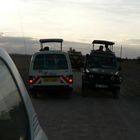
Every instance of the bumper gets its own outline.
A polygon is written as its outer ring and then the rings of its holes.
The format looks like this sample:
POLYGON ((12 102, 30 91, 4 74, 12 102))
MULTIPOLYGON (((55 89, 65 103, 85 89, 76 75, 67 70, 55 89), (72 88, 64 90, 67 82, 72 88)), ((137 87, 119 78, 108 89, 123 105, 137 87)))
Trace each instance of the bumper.
POLYGON ((64 85, 66 86, 47 86, 43 85, 39 86, 40 85, 35 85, 31 87, 30 86, 30 91, 39 91, 52 92, 71 92, 72 91, 72 87, 68 86, 64 85))
POLYGON ((83 84, 84 87, 92 88, 103 89, 111 89, 109 90, 114 89, 120 89, 120 84, 118 83, 114 83, 108 82, 104 83, 100 82, 99 83, 88 81, 84 81, 83 84))

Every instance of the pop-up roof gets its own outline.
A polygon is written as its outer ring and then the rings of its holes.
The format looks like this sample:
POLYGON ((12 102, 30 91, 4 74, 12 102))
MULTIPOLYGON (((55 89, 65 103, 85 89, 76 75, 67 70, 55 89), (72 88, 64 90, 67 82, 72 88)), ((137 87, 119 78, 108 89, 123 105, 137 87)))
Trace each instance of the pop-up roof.
POLYGON ((63 39, 59 39, 53 38, 54 39, 50 38, 52 39, 40 39, 39 41, 41 44, 41 50, 43 50, 43 43, 60 43, 61 47, 60 45, 61 49, 62 52, 62 45, 63 39))
POLYGON ((115 43, 110 41, 102 40, 95 40, 92 42, 93 46, 93 51, 94 49, 95 44, 97 44, 104 45, 109 47, 112 52, 113 50, 113 46, 115 43))
POLYGON ((110 41, 100 40, 95 40, 91 43, 94 44, 103 44, 106 45, 104 44, 109 45, 114 45, 115 43, 110 41))

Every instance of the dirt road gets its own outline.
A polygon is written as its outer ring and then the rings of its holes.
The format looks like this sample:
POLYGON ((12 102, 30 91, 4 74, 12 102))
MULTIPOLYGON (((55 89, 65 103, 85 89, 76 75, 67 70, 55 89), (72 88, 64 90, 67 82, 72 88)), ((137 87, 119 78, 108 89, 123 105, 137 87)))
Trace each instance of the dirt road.
POLYGON ((43 128, 47 134, 50 140, 140 140, 140 92, 139 94, 140 88, 140 74, 139 76, 140 69, 140 65, 135 62, 127 62, 123 64, 123 75, 124 81, 121 88, 121 96, 119 100, 114 100, 110 93, 103 92, 101 93, 98 92, 88 95, 88 97, 84 98, 78 94, 73 94, 69 100, 53 97, 46 97, 43 99, 32 100, 39 118, 41 124, 43 128))
POLYGON ((49 97, 39 100, 33 100, 33 102, 41 124, 43 128, 47 134, 50 140, 139 140, 140 138, 140 97, 128 96, 123 96, 118 100, 113 100, 110 94, 98 95, 97 93, 84 98, 78 95, 72 95, 71 99, 67 100, 54 97, 49 97))
MULTIPOLYGON (((41 99, 32 99, 33 104, 37 113, 41 124, 48 136, 49 140, 140 140, 140 65, 135 61, 129 61, 122 64, 122 70, 124 81, 121 87, 121 96, 119 100, 114 100, 110 93, 104 93, 106 92, 101 93, 97 92, 84 98, 77 93, 73 94, 69 100, 60 98, 53 97, 45 97, 41 99)), ((28 75, 28 69, 27 65, 20 65, 22 60, 15 58, 16 65, 17 65, 20 72, 25 82, 28 75), (23 66, 27 66, 24 69, 23 66)))

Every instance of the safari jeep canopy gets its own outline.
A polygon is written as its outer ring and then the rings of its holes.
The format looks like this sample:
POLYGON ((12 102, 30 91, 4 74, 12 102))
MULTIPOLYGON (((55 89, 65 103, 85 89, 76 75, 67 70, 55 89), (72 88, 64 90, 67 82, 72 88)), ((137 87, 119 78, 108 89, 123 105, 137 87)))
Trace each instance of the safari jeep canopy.
POLYGON ((100 40, 95 40, 91 43, 94 44, 103 44, 106 45, 104 44, 109 45, 114 45, 115 43, 110 41, 100 40))
POLYGON ((43 48, 43 43, 52 43, 50 42, 55 43, 60 43, 61 47, 60 45, 61 49, 62 52, 62 45, 63 39, 59 39, 53 38, 54 39, 50 38, 52 39, 40 39, 39 41, 41 45, 41 51, 43 48))

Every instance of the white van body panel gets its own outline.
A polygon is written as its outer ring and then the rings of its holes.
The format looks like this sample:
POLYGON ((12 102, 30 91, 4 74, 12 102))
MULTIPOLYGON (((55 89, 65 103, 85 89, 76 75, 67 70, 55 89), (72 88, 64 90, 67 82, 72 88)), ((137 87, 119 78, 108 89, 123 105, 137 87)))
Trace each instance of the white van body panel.
POLYGON ((24 103, 26 109, 29 122, 30 130, 31 140, 48 140, 38 121, 37 114, 35 112, 29 96, 27 91, 25 87, 22 79, 15 65, 12 60, 8 54, 4 49, 0 48, 0 57, 4 60, 12 74, 18 87, 20 91, 21 96, 24 103))

